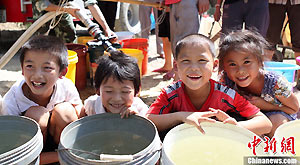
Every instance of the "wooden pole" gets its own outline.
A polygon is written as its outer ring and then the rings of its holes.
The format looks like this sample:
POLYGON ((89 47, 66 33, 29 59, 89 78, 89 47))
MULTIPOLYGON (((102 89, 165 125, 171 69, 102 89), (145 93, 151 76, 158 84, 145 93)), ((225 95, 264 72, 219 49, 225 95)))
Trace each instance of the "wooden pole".
POLYGON ((165 8, 163 9, 167 8, 167 6, 157 3, 149 2, 145 1, 131 0, 101 0, 104 1, 119 2, 128 3, 133 4, 142 5, 158 8, 165 8))

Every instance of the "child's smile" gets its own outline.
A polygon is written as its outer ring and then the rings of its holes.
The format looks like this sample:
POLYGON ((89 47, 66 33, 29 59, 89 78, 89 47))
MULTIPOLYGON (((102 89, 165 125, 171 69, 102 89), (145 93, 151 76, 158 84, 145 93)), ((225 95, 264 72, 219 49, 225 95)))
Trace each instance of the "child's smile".
POLYGON ((189 47, 183 47, 180 52, 176 61, 177 66, 178 70, 178 74, 180 78, 189 89, 196 90, 201 89, 199 88, 206 86, 209 82, 209 78, 210 80, 215 64, 212 55, 206 45, 193 45, 189 47))
POLYGON ((53 56, 46 52, 40 51, 27 51, 26 54, 24 58, 24 62, 22 66, 22 73, 24 76, 26 83, 30 89, 30 92, 37 97, 41 97, 45 98, 50 97, 53 91, 53 88, 58 78, 62 77, 60 70, 56 57, 53 56))
POLYGON ((126 80, 122 80, 122 82, 113 77, 109 77, 105 82, 104 80, 100 86, 100 95, 102 99, 102 103, 104 108, 109 112, 114 113, 119 113, 123 110, 130 107, 132 104, 134 96, 134 85, 132 81, 126 80))
POLYGON ((46 83, 36 82, 32 81, 32 85, 37 88, 41 88, 41 87, 45 86, 46 83))
POLYGON ((247 87, 251 85, 254 81, 256 81, 258 76, 260 65, 258 61, 255 57, 254 55, 246 53, 241 52, 231 51, 224 57, 224 69, 230 79, 235 82, 238 86, 243 87, 247 87))
POLYGON ((190 74, 186 76, 193 81, 195 81, 199 80, 202 76, 194 75, 195 74, 190 74))

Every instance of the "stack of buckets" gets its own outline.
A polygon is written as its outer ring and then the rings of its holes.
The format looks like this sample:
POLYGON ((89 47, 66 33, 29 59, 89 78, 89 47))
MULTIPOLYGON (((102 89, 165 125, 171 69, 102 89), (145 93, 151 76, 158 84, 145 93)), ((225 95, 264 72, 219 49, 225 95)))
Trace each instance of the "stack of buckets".
MULTIPOLYGON (((123 49, 125 48, 136 49, 135 54, 139 54, 137 53, 141 52, 136 50, 141 50, 142 52, 143 57, 138 56, 140 55, 135 55, 134 57, 138 59, 138 61, 142 60, 141 65, 141 70, 140 70, 142 75, 145 75, 147 73, 148 55, 148 39, 144 38, 134 38, 132 39, 125 39, 120 41, 120 43, 123 49)), ((125 54, 134 56, 130 54, 130 52, 122 50, 125 54)), ((130 51, 133 52, 135 51, 130 51)), ((139 61, 138 63, 140 63, 139 61)), ((140 67, 140 64, 139 65, 140 67)))
MULTIPOLYGON (((148 55, 147 56, 148 50, 148 39, 142 38, 137 38, 133 39, 124 39, 120 41, 122 48, 121 50, 126 54, 133 57, 137 59, 138 63, 141 73, 141 75, 145 75, 147 71, 148 55)), ((90 77, 93 81, 95 71, 97 67, 97 65, 95 62, 95 57, 89 57, 94 55, 96 53, 88 52, 89 53, 86 57, 86 71, 90 71, 90 77)), ((94 40, 93 37, 89 36, 80 36, 82 37, 78 37, 78 43, 84 45, 88 42, 94 40)))
POLYGON ((76 44, 70 43, 66 45, 69 50, 67 51, 69 52, 68 55, 69 64, 68 71, 66 75, 66 77, 71 79, 76 86, 79 91, 85 88, 86 86, 86 76, 87 78, 86 72, 87 74, 86 67, 86 54, 87 50, 86 46, 81 44, 76 44))
POLYGON ((75 51, 69 50, 68 51, 68 70, 65 76, 65 77, 69 79, 75 84, 76 70, 76 64, 78 61, 77 53, 75 51))
POLYGON ((33 164, 38 165, 40 161, 39 160, 39 156, 42 150, 43 146, 43 136, 41 132, 40 128, 37 122, 32 119, 26 117, 16 116, 10 116, 0 116, 0 141, 1 139, 0 148, 0 164, 33 164))

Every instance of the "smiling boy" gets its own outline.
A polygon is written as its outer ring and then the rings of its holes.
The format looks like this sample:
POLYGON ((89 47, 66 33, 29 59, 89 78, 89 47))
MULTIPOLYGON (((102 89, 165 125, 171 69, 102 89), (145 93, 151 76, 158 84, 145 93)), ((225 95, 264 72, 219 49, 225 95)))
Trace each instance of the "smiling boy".
POLYGON ((147 117, 155 123, 159 131, 165 131, 183 122, 194 125, 202 132, 204 133, 204 131, 201 127, 201 122, 217 122, 210 117, 215 117, 220 121, 237 125, 246 128, 259 135, 270 132, 271 124, 267 117, 261 113, 259 109, 250 103, 232 89, 229 88, 211 79, 212 73, 218 65, 218 61, 215 57, 216 53, 213 42, 208 38, 199 34, 193 34, 187 36, 178 42, 176 46, 175 58, 175 68, 178 73, 180 80, 174 83, 163 90, 156 100, 150 107, 147 117), (238 122, 225 113, 233 112, 243 117, 245 117, 249 120, 238 122))
POLYGON ((35 120, 40 126, 44 139, 44 148, 40 158, 40 163, 43 164, 58 162, 58 154, 54 151, 58 144, 60 139, 60 135, 64 127, 70 123, 78 119, 78 116, 82 107, 82 102, 75 86, 72 81, 64 77, 67 71, 68 63, 68 57, 67 49, 61 40, 52 36, 44 36, 40 35, 32 38, 22 46, 20 59, 22 72, 24 78, 16 82, 5 95, 3 99, 3 114, 8 115, 26 116, 35 120), (48 143, 50 148, 54 149, 52 150, 48 148, 48 143), (50 140, 52 144, 49 143, 50 140))

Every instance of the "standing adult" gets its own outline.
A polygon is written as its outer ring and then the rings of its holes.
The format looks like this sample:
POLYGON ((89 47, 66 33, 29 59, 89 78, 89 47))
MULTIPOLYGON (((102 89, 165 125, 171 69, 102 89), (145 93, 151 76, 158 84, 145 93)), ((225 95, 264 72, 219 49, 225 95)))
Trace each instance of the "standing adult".
MULTIPOLYGON (((242 29, 243 27, 244 22, 245 24, 245 28, 248 29, 254 29, 258 31, 262 36, 266 37, 266 35, 269 23, 268 0, 225 0, 224 3, 223 9, 222 24, 222 34, 226 34, 234 30, 242 29)), ((220 8, 223 1, 224 0, 217 0, 216 6, 215 4, 216 10, 214 15, 215 21, 219 21, 221 15, 220 8)))
MULTIPOLYGON (((293 50, 295 54, 295 58, 299 56, 300 56, 300 4, 300 0, 269 0, 269 6, 270 22, 269 27, 267 33, 267 37, 268 41, 272 44, 274 51, 276 48, 276 44, 280 44, 280 38, 281 32, 286 15, 288 16, 289 28, 290 28, 291 36, 292 50, 293 50)), ((300 89, 300 83, 298 79, 297 82, 297 88, 300 89)), ((300 65, 300 63, 296 61, 297 65, 300 65)), ((299 78, 300 74, 298 71, 298 76, 299 78)))
MULTIPOLYGON (((56 19, 57 22, 59 20, 59 23, 50 31, 50 35, 54 35, 60 38, 65 42, 67 43, 71 43, 75 41, 76 39, 76 32, 75 27, 73 23, 72 16, 76 18, 76 16, 75 12, 81 9, 80 8, 66 5, 63 6, 62 7, 60 3, 64 0, 32 0, 33 16, 34 19, 38 19, 40 17, 44 14, 51 11, 57 11, 59 10, 67 12, 67 13, 62 14, 61 19, 59 19, 59 15, 56 19)), ((101 11, 97 5, 97 1, 95 0, 84 0, 85 4, 85 5, 91 12, 93 16, 99 23, 101 25, 106 36, 110 36, 115 35, 113 31, 110 29, 101 11)), ((49 21, 41 27, 38 31, 38 33, 43 34, 47 32, 49 28, 50 22, 51 21, 49 21)), ((65 1, 68 2, 68 0, 65 1)))
MULTIPOLYGON (((157 20, 157 9, 149 6, 139 5, 139 18, 141 26, 141 36, 142 38, 146 38, 148 39, 150 34, 151 26, 151 21, 150 16, 153 10, 154 17, 156 22, 157 20)), ((157 54, 161 55, 160 56, 160 57, 164 57, 162 45, 162 41, 158 36, 158 26, 159 25, 155 24, 155 28, 156 42, 157 54)))
POLYGON ((172 53, 175 54, 175 51, 176 43, 181 39, 188 35, 198 33, 199 31, 200 26, 199 19, 199 13, 200 15, 209 9, 209 0, 165 0, 165 5, 169 5, 170 7, 170 37, 171 41, 172 53))
POLYGON ((106 21, 110 29, 114 31, 115 25, 115 21, 117 9, 117 2, 113 2, 107 1, 98 0, 98 5, 100 9, 103 14, 106 21))

